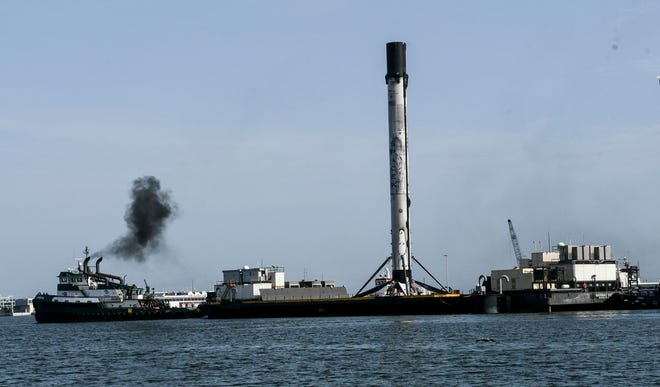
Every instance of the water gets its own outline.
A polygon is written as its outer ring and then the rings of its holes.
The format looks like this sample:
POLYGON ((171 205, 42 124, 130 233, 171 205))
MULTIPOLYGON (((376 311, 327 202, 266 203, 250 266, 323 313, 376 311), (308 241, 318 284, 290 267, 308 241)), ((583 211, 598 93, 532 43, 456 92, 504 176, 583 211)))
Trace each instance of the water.
POLYGON ((334 318, 215 320, 200 319, 66 324, 36 324, 32 317, 0 318, 2 345, 0 364, 0 385, 58 385, 63 384, 106 385, 147 384, 160 385, 294 385, 475 385, 484 383, 488 385, 656 385, 660 380, 660 323, 660 312, 648 311, 494 315, 419 316, 334 318), (484 337, 492 338, 495 342, 477 342, 484 337))

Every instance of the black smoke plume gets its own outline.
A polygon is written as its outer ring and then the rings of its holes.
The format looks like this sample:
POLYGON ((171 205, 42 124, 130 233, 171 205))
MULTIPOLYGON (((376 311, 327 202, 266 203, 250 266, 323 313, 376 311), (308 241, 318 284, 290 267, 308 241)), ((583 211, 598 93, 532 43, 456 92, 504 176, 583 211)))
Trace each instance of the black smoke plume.
POLYGON ((132 201, 128 206, 124 218, 127 224, 128 230, 126 234, 104 249, 104 253, 126 259, 132 259, 143 262, 149 254, 158 250, 161 242, 161 237, 167 221, 173 218, 177 213, 177 205, 171 200, 169 192, 161 190, 161 185, 159 180, 153 176, 145 176, 134 180, 131 193, 132 201))

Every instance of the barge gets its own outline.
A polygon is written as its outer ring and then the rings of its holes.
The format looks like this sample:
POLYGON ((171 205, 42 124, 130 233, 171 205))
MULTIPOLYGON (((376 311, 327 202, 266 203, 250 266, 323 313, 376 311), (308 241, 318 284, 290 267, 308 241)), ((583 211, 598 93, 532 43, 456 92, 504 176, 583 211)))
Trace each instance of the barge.
POLYGON ((520 267, 502 270, 493 270, 490 276, 480 278, 478 286, 484 294, 498 294, 498 311, 504 313, 603 310, 644 309, 659 309, 660 282, 643 283, 640 279, 638 266, 630 265, 626 257, 621 261, 623 266, 619 267, 619 261, 612 256, 610 245, 568 245, 560 242, 550 251, 533 252, 531 259, 519 259, 520 267))
POLYGON ((263 268, 253 269, 247 268, 224 272, 224 280, 200 307, 209 318, 272 317, 341 316, 421 314, 478 313, 489 311, 496 298, 489 295, 463 295, 452 291, 437 280, 411 253, 408 145, 407 101, 408 75, 406 71, 406 44, 402 42, 391 42, 386 44, 387 71, 385 78, 387 89, 389 140, 390 210, 391 220, 391 254, 353 298, 349 297, 345 289, 322 284, 306 286, 285 286, 283 270, 263 268), (411 266, 415 262, 438 283, 432 286, 415 279, 411 266), (374 288, 362 291, 389 262, 392 274, 377 278, 374 288))
POLYGON ((637 283, 638 273, 635 268, 628 266, 620 270, 611 255, 611 246, 568 246, 560 243, 554 251, 534 253, 531 260, 520 261, 519 246, 510 220, 509 225, 519 261, 518 267, 508 270, 494 270, 490 276, 481 276, 472 294, 459 294, 441 283, 411 253, 410 209, 408 151, 406 45, 402 42, 389 42, 387 46, 387 72, 385 76, 388 98, 390 201, 391 229, 391 254, 354 297, 348 297, 346 290, 320 283, 316 285, 285 284, 283 271, 276 268, 239 269, 224 271, 224 281, 217 285, 200 308, 210 318, 279 317, 342 316, 425 314, 541 312, 575 310, 658 308, 658 285, 641 290, 637 283), (415 263, 437 283, 432 285, 421 282, 414 277, 412 267, 415 263), (389 262, 391 269, 376 279, 374 288, 362 291, 389 262))
MULTIPOLYGON (((395 296, 386 294, 394 289, 383 288, 384 292, 362 297, 349 297, 345 287, 336 287, 332 281, 310 281, 286 282, 283 267, 274 267, 247 268, 223 271, 224 280, 215 285, 214 291, 208 293, 207 302, 200 305, 200 309, 211 319, 250 318, 362 316, 401 315, 457 314, 496 312, 497 298, 491 295, 465 295, 453 292, 441 294, 417 289, 415 295, 395 296)), ((379 277, 375 283, 382 283, 383 277, 379 277)))

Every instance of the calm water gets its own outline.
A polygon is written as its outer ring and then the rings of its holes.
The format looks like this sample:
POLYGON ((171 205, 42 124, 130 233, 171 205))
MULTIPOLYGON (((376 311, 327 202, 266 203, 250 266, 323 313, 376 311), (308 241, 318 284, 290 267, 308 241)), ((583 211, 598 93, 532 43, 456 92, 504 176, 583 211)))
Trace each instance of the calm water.
POLYGON ((634 311, 503 315, 418 316, 388 317, 222 320, 195 319, 191 320, 61 324, 36 324, 32 317, 0 318, 2 345, 0 364, 0 384, 21 385, 85 384, 223 385, 290 384, 315 385, 476 385, 482 383, 489 385, 657 385, 660 381, 660 311, 634 311), (495 342, 475 342, 482 337, 493 338, 495 342))

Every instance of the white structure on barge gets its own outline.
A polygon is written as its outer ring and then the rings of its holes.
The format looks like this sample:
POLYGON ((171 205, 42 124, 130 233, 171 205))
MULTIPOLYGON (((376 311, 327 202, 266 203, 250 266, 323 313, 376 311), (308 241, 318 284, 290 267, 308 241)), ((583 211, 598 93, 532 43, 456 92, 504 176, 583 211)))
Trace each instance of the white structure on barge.
POLYGON ((13 310, 15 305, 15 301, 13 297, 12 296, 8 296, 6 297, 0 296, 0 316, 12 316, 13 314, 13 310))
MULTIPOLYGON (((553 251, 534 252, 531 259, 520 259, 520 267, 504 270, 493 270, 489 277, 481 277, 476 291, 502 295, 498 303, 498 310, 502 312, 518 312, 562 310, 577 310, 619 308, 630 307, 630 295, 640 286, 639 267, 629 265, 625 257, 621 268, 617 260, 613 258, 611 245, 567 245, 560 242, 553 251)), ((643 303, 654 303, 656 299, 646 298, 643 303)))
POLYGON ((11 296, 4 297, 0 296, 0 316, 28 316, 34 314, 34 310, 32 304, 32 298, 15 298, 11 296))
POLYGON ((154 298, 166 302, 170 307, 181 308, 195 309, 202 303, 206 301, 207 293, 206 291, 165 291, 163 292, 154 292, 154 298))
POLYGON ((228 270, 223 270, 223 281, 215 285, 215 299, 224 301, 245 300, 257 300, 270 301, 293 300, 325 299, 332 298, 348 298, 346 287, 336 287, 334 281, 305 281, 291 282, 285 281, 285 275, 284 268, 275 266, 254 268, 246 266, 242 269, 228 270))
POLYGON ((523 267, 517 267, 506 270, 492 270, 491 275, 491 290, 495 292, 508 291, 562 289, 567 289, 612 290, 629 287, 631 279, 636 281, 636 276, 629 279, 629 273, 618 269, 617 262, 612 257, 610 245, 599 246, 589 245, 568 245, 560 243, 555 251, 547 252, 533 252, 531 260, 523 259, 523 267))

